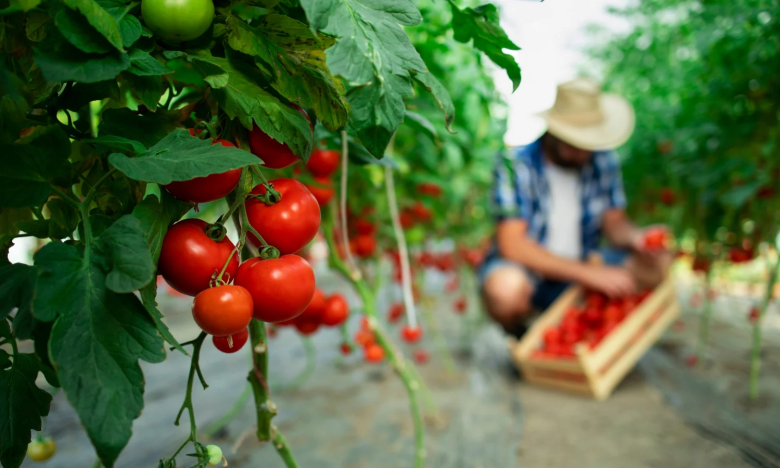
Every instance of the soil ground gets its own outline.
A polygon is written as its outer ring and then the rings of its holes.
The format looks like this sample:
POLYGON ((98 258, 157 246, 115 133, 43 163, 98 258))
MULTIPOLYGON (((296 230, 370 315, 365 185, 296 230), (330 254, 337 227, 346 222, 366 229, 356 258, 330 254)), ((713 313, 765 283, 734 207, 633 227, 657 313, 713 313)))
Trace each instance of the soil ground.
MULTIPOLYGON (((695 409, 691 396, 657 378, 659 362, 674 362, 678 370, 696 331, 692 315, 686 316, 687 326, 678 326, 623 382, 608 401, 600 402, 530 386, 512 372, 504 337, 492 324, 473 324, 465 336, 463 319, 453 315, 449 298, 441 292, 443 280, 434 278, 425 289, 437 296, 434 316, 456 360, 456 373, 446 372, 442 360, 434 354, 429 335, 423 345, 431 352, 432 360, 420 369, 438 407, 435 416, 426 416, 428 468, 669 468, 774 466, 772 453, 764 462, 748 461, 744 448, 708 429, 689 413, 695 409)), ((278 388, 295 379, 305 367, 306 359, 301 340, 292 330, 284 329, 270 343, 273 398, 280 410, 274 422, 287 439, 302 468, 407 468, 413 466, 412 428, 405 391, 388 365, 372 366, 364 364, 359 352, 343 359, 338 352, 339 331, 328 329, 315 334, 316 368, 299 388, 278 388)), ((204 392, 196 383, 194 401, 202 442, 220 444, 232 467, 282 468, 283 464, 269 444, 260 444, 252 437, 254 403, 248 402, 228 425, 209 438, 206 430, 235 403, 244 389, 249 362, 245 352, 225 356, 206 343, 200 365, 210 387, 204 392)), ((178 428, 172 424, 183 398, 189 359, 174 351, 164 363, 143 366, 147 383, 144 412, 135 423, 133 438, 117 463, 118 468, 154 467, 158 459, 174 452, 189 431, 186 415, 178 428)), ((95 456, 75 415, 61 393, 57 395, 46 428, 58 443, 58 456, 42 464, 25 463, 24 467, 64 468, 93 466, 95 456)), ((160 303, 175 336, 182 342, 197 336, 198 330, 189 317, 189 300, 160 294, 160 303)), ((716 304, 717 341, 742 344, 714 347, 712 363, 729 349, 741 347, 737 359, 747 360, 742 327, 728 325, 732 305, 716 304)), ((715 379, 725 371, 709 365, 688 374, 706 378, 736 395, 746 382, 737 377, 715 379)), ((334 277, 317 278, 324 291, 349 290, 334 277)), ((774 335, 770 335, 768 373, 774 372, 778 354, 774 335)), ((780 390, 775 376, 764 382, 771 400, 780 390)), ((744 375, 744 368, 725 360, 733 375, 744 375)), ((379 300, 386 305, 394 293, 386 292, 379 300)), ((190 459, 179 457, 179 466, 191 466, 190 459)), ((359 326, 353 316, 351 330, 359 326)))

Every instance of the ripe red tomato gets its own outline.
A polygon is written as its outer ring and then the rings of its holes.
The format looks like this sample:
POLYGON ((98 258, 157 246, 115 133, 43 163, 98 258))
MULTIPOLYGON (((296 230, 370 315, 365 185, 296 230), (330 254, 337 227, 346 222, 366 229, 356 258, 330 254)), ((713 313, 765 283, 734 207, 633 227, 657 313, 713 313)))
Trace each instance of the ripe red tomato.
POLYGON ((423 365, 427 363, 429 359, 429 355, 425 349, 419 349, 414 352, 413 357, 414 361, 419 365, 423 365))
POLYGON ((254 318, 267 322, 275 323, 292 319, 300 315, 310 303, 315 293, 315 278, 311 266, 301 257, 294 255, 284 255, 277 259, 263 260, 256 258, 243 262, 236 273, 235 284, 246 288, 251 295, 254 302, 254 318))
POLYGON ((364 359, 369 363, 378 363, 383 361, 385 356, 385 352, 383 348, 378 344, 372 343, 364 348, 364 359))
POLYGON ((560 330, 557 328, 550 328, 545 330, 543 335, 543 339, 546 348, 551 349, 552 346, 560 343, 562 338, 560 330))
POLYGON ((312 321, 318 324, 326 306, 326 298, 323 292, 318 288, 316 288, 313 296, 309 304, 306 308, 296 319, 296 324, 298 320, 312 321))
POLYGON ((352 347, 347 343, 345 342, 340 345, 340 350, 343 355, 348 355, 352 353, 352 347))
POLYGON ((318 177, 328 177, 339 168, 341 153, 335 150, 326 150, 314 149, 311 154, 307 163, 306 166, 312 174, 318 177))
POLYGON ((336 293, 327 298, 323 313, 321 317, 321 324, 328 326, 338 326, 345 322, 349 315, 349 309, 348 304, 343 295, 336 293))
POLYGON ((445 272, 451 271, 455 269, 455 263, 453 255, 450 253, 444 253, 439 255, 436 259, 436 266, 440 271, 445 272))
POLYGON ((415 327, 411 327, 410 325, 405 325, 401 331, 401 336, 403 340, 409 343, 415 343, 421 339, 422 335, 422 330, 419 326, 415 327))
POLYGON ((668 241, 668 236, 666 230, 661 228, 650 228, 645 232, 644 239, 644 245, 646 249, 651 250, 657 250, 664 249, 668 241))
POLYGON ((448 293, 452 293, 458 290, 459 286, 459 280, 457 276, 454 276, 448 280, 445 286, 445 291, 448 293))
POLYGON ((685 361, 687 366, 690 367, 695 367, 698 363, 698 356, 695 354, 691 354, 686 357, 685 361))
POLYGON ((373 332, 369 330, 365 329, 361 329, 356 332, 355 337, 355 342, 359 344, 364 347, 367 347, 375 343, 375 338, 373 332))
MULTIPOLYGON (((175 181, 163 186, 171 195, 181 200, 197 203, 205 203, 217 200, 223 198, 235 188, 239 181, 241 173, 241 169, 235 169, 223 173, 215 174, 203 177, 199 177, 185 181, 175 181)), ((227 147, 235 146, 230 142, 222 139, 219 139, 212 142, 212 144, 220 144, 227 147)), ((195 129, 189 129, 190 135, 195 136, 195 129)))
POLYGON ((224 336, 236 334, 246 329, 251 321, 253 312, 253 299, 249 292, 241 286, 229 285, 224 285, 207 289, 198 294, 193 301, 192 310, 193 318, 200 328, 207 333, 216 336, 224 336))
POLYGON ((667 206, 671 206, 675 203, 676 197, 674 192, 670 187, 665 187, 661 189, 660 195, 660 199, 663 204, 667 206))
POLYGON ((746 249, 742 247, 732 247, 729 251, 729 260, 733 263, 745 263, 750 261, 754 258, 754 253, 752 249, 746 249))
POLYGON ((460 297, 462 298, 459 298, 454 302, 453 307, 455 312, 462 315, 462 314, 466 312, 467 305, 466 298, 464 297, 460 297))
POLYGON ((437 184, 429 182, 424 182, 417 185, 417 190, 420 195, 424 195, 428 196, 437 197, 441 195, 442 191, 441 187, 437 184))
POLYGON ((248 330, 247 328, 235 334, 227 336, 213 336, 212 341, 215 347, 221 352, 230 354, 238 351, 245 345, 248 339, 248 330), (227 339, 231 337, 231 341, 227 339))
MULTIPOLYGON (((169 228, 163 241, 158 266, 158 271, 172 288, 181 293, 193 296, 209 288, 213 276, 220 272, 234 248, 234 244, 226 236, 221 242, 216 242, 206 234, 208 226, 205 221, 198 219, 186 219, 178 222, 169 228)), ((235 276, 239 263, 237 252, 232 257, 222 278, 226 283, 235 276)))
POLYGON ((701 272, 706 273, 710 270, 711 262, 709 258, 702 256, 697 255, 694 259, 692 265, 692 270, 695 272, 701 272))
POLYGON ((758 321, 760 317, 760 312, 758 308, 754 306, 751 309, 748 316, 748 319, 751 324, 756 324, 758 321))
POLYGON ((319 322, 314 320, 301 319, 300 317, 295 319, 294 324, 299 333, 303 335, 310 335, 316 332, 319 327, 319 322))
MULTIPOLYGON (((293 179, 277 179, 270 182, 281 195, 281 201, 272 205, 268 205, 256 199, 251 199, 246 202, 246 207, 248 219, 251 226, 256 229, 268 244, 277 248, 281 254, 288 254, 298 252, 308 244, 316 235, 319 229, 321 219, 320 208, 316 199, 303 184, 293 179)), ((264 185, 260 184, 253 189, 252 193, 261 195, 267 193, 264 185)), ((260 244, 254 234, 249 233, 249 239, 256 245, 260 244)))
POLYGON ((355 237, 353 245, 355 254, 362 258, 368 258, 372 256, 376 249, 376 239, 373 235, 369 234, 362 234, 355 237))
POLYGON ((388 323, 396 323, 404 315, 405 309, 404 305, 400 303, 396 302, 391 305, 388 311, 388 323))
POLYGON ((425 222, 431 219, 433 214, 431 210, 419 201, 414 203, 414 204, 411 208, 411 215, 418 220, 425 222))
POLYGON ((402 228, 407 229, 413 227, 415 224, 415 220, 411 213, 406 210, 399 214, 399 220, 402 228))
POLYGON ((362 218, 357 218, 354 222, 354 227, 357 233, 363 235, 370 235, 375 233, 376 229, 376 225, 370 221, 362 218))
MULTIPOLYGON (((299 161, 299 159, 286 144, 281 143, 266 134, 254 123, 253 129, 249 133, 248 140, 251 153, 260 158, 263 162, 263 166, 273 169, 280 169, 288 167, 299 161)), ((294 105, 294 107, 310 121, 308 115, 303 109, 298 106, 294 105)))
POLYGON ((330 179, 323 177, 315 177, 314 179, 320 186, 312 184, 305 184, 306 187, 316 199, 320 207, 327 206, 335 194, 332 181, 330 179))

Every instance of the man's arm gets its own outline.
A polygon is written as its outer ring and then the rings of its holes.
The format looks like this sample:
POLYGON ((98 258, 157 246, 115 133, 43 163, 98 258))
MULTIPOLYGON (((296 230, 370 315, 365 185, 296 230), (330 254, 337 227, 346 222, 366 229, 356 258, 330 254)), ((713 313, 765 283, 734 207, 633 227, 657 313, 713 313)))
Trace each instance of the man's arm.
POLYGON ((636 227, 630 220, 622 208, 612 208, 604 213, 602 221, 602 229, 606 238, 610 244, 616 247, 635 250, 641 250, 644 231, 636 227))
POLYGON ((508 219, 500 222, 497 228, 497 242, 499 251, 502 257, 519 263, 546 279, 562 281, 573 281, 611 296, 621 296, 631 294, 636 290, 633 279, 626 269, 591 265, 557 256, 551 253, 532 239, 527 236, 527 222, 521 219, 508 219))

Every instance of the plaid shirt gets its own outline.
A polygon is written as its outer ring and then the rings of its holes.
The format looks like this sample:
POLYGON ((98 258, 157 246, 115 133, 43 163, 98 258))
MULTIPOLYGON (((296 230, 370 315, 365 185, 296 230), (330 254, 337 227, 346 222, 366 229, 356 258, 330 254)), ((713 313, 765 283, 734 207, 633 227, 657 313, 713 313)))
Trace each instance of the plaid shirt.
MULTIPOLYGON (((548 183, 543 171, 544 166, 540 139, 527 146, 520 147, 512 151, 509 156, 500 158, 494 174, 495 179, 494 200, 496 207, 497 221, 520 218, 528 221, 528 235, 541 244, 545 245, 550 199, 548 183)), ((581 225, 583 258, 591 251, 597 248, 601 235, 601 217, 610 208, 624 208, 626 204, 620 167, 616 154, 612 151, 594 152, 591 161, 582 168, 580 178, 582 190, 582 216, 581 225)))

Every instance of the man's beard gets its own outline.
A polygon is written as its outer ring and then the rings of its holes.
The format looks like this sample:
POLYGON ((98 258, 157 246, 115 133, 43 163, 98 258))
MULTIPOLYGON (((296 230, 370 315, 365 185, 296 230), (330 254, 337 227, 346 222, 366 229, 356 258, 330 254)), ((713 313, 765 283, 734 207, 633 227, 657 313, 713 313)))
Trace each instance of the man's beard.
POLYGON ((567 160, 562 158, 557 148, 553 145, 549 145, 549 147, 545 148, 545 152, 549 160, 554 164, 560 167, 568 169, 581 169, 585 163, 576 162, 567 160))

